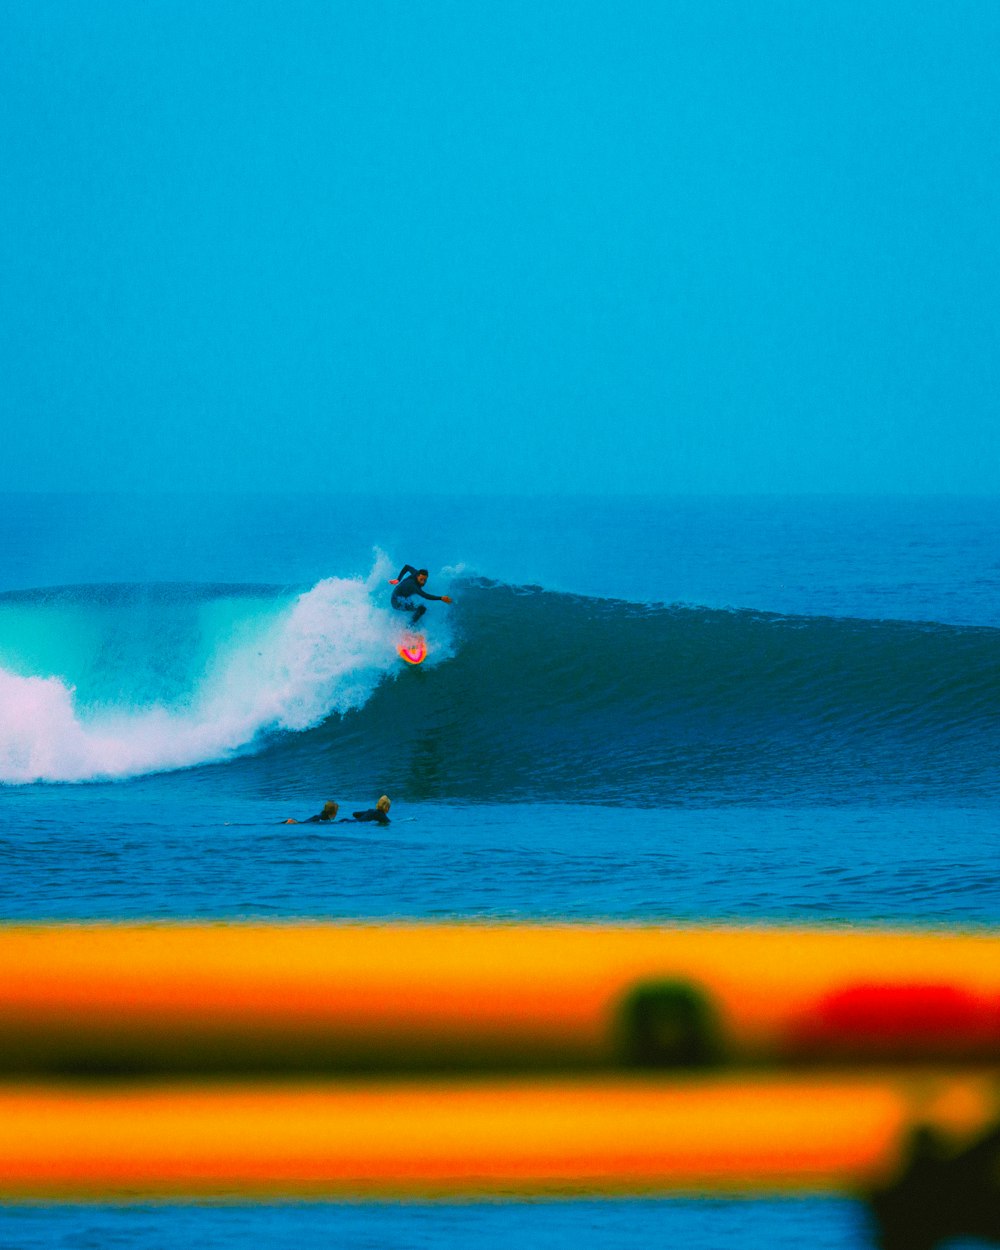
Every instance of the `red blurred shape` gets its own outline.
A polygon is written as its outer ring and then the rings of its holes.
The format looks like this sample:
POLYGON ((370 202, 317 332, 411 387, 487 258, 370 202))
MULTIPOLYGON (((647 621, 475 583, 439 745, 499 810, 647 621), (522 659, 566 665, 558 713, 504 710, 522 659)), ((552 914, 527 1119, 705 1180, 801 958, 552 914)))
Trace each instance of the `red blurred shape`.
POLYGON ((915 1059, 962 1058, 1000 1058, 1000 999, 944 985, 862 984, 835 991, 819 1001, 812 1016, 792 1029, 789 1040, 793 1052, 817 1057, 903 1057, 915 1059))

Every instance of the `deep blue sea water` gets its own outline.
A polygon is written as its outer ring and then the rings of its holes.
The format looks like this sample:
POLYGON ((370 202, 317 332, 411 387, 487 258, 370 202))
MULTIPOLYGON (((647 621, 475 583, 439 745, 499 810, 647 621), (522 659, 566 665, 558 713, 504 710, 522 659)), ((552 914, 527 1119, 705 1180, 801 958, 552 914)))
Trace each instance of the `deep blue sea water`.
MULTIPOLYGON (((787 918, 837 923, 996 924, 1000 916, 1000 717, 1000 501, 988 499, 472 499, 329 497, 6 496, 0 500, 0 916, 7 920, 112 917, 358 917, 787 918), (404 561, 428 566, 431 589, 456 601, 429 607, 429 660, 417 670, 398 661, 387 583, 404 561), (349 812, 384 793, 394 801, 388 829, 279 825, 336 799, 349 812)), ((0 1212, 2 1247, 334 1242, 346 1246, 566 1245, 624 1247, 646 1240, 704 1247, 865 1246, 864 1217, 845 1200, 659 1202, 6 1208, 0 1212)))

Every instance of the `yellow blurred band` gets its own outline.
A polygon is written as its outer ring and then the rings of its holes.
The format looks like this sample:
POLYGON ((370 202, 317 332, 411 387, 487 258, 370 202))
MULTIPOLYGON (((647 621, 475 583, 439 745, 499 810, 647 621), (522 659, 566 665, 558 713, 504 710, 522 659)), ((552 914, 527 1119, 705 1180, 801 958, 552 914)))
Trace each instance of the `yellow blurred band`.
POLYGON ((698 1061, 801 1063, 908 1060, 982 1063, 1000 1060, 1000 938, 995 933, 689 925, 322 923, 172 923, 0 926, 0 1074, 148 1074, 152 1072, 375 1071, 382 1069, 575 1068, 698 1061))

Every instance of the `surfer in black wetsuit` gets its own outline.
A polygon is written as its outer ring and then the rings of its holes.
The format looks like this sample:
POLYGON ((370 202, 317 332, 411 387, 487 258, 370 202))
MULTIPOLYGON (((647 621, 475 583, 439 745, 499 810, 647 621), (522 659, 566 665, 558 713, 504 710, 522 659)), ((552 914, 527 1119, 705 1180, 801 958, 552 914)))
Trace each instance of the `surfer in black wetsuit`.
POLYGON ((332 801, 327 801, 324 805, 321 813, 310 817, 303 821, 299 821, 293 818, 289 818, 282 822, 282 824, 316 823, 326 823, 334 821, 336 819, 339 808, 337 803, 332 801))
POLYGON ((391 805, 390 800, 386 795, 382 795, 378 800, 375 808, 364 811, 353 812, 353 820, 361 822, 376 822, 382 825, 390 824, 388 813, 391 805))
POLYGON ((428 576, 427 569, 417 569, 405 563, 397 579, 389 583, 394 586, 391 597, 391 605, 393 609, 409 613, 413 624, 417 622, 427 610, 423 604, 415 604, 413 600, 415 596, 431 601, 438 601, 451 604, 450 595, 437 596, 427 593, 424 589, 428 576))

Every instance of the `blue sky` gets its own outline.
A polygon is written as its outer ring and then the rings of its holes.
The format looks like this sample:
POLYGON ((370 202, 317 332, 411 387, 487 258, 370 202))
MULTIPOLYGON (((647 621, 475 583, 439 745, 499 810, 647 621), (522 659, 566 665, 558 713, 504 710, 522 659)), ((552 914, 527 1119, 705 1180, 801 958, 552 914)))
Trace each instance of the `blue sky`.
POLYGON ((0 65, 6 85, 0 112, 0 329, 3 344, 1 489, 426 489, 444 492, 997 492, 1000 463, 1000 4, 984 2, 720 0, 596 3, 585 0, 360 0, 7 1, 0 65))

